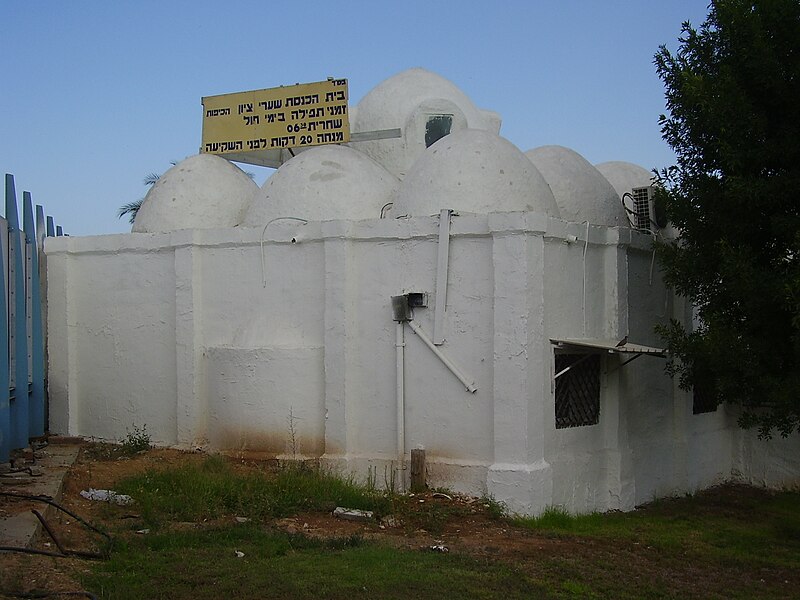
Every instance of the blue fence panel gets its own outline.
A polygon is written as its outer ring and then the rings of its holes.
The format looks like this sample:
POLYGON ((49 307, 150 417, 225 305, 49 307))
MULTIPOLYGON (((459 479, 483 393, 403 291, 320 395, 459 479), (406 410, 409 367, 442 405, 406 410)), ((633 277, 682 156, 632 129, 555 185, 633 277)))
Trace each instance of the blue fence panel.
POLYGON ((46 430, 47 401, 46 397, 45 334, 41 292, 40 259, 44 237, 62 233, 49 216, 45 219, 43 209, 37 205, 35 223, 31 194, 23 191, 23 229, 19 227, 18 209, 14 178, 7 173, 5 181, 5 218, 0 218, 0 268, 2 272, 0 295, 0 462, 8 461, 12 450, 27 446, 30 438, 42 436, 46 430))
POLYGON ((24 254, 24 239, 19 225, 16 196, 12 176, 10 185, 6 185, 6 203, 5 208, 9 234, 8 256, 9 282, 9 346, 11 367, 10 374, 11 380, 10 384, 12 420, 12 442, 16 448, 27 446, 29 435, 29 415, 27 387, 28 375, 26 315, 25 315, 24 254))
MULTIPOLYGON (((4 391, 9 389, 9 360, 7 306, 7 285, 5 281, 7 269, 3 268, 3 276, 0 281, 3 285, 0 291, 0 462, 7 462, 12 445, 11 394, 4 391)), ((4 218, 0 218, 0 241, 7 240, 7 224, 4 218)), ((0 266, 5 266, 7 254, 5 250, 7 243, 0 243, 0 266)))
POLYGON ((23 228, 26 240, 26 305, 28 332, 28 343, 30 395, 29 408, 30 429, 29 436, 36 437, 44 435, 46 427, 45 394, 45 353, 43 333, 43 324, 44 316, 42 311, 41 296, 42 287, 40 283, 39 254, 40 247, 36 235, 32 199, 29 192, 23 192, 23 228))

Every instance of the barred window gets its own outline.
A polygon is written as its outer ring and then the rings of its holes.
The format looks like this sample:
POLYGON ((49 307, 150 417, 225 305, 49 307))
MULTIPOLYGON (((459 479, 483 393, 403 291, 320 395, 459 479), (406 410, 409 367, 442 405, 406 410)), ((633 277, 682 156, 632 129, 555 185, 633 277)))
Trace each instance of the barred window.
POLYGON ((693 411, 694 415, 713 412, 717 411, 717 403, 713 393, 700 387, 695 386, 692 391, 693 411))
POLYGON ((599 423, 600 393, 600 354, 566 354, 556 353, 555 358, 555 372, 558 376, 555 381, 555 412, 556 428, 563 428, 592 425, 599 423), (561 373, 570 366, 568 371, 561 373))

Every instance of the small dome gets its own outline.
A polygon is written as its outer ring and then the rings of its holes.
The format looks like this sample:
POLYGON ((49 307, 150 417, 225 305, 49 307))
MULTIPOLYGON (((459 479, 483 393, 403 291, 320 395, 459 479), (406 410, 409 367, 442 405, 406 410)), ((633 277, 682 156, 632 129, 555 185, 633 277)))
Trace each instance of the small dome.
POLYGON ((167 170, 149 190, 138 212, 132 228, 132 232, 145 233, 165 232, 193 228, 217 228, 232 227, 239 224, 243 214, 258 188, 249 176, 226 159, 210 154, 200 154, 188 158, 167 170))
POLYGON ((263 227, 272 219, 289 216, 317 221, 328 220, 358 220, 379 217, 383 205, 393 201, 399 184, 397 179, 368 157, 350 148, 336 145, 327 145, 308 149, 285 163, 266 181, 255 197, 243 221, 243 225, 249 227, 263 227))
POLYGON ((652 185, 652 174, 641 166, 632 163, 620 161, 610 161, 595 165, 595 168, 602 174, 615 190, 619 197, 637 187, 643 187, 652 185))
POLYGON ((429 146, 443 135, 467 128, 488 130, 495 133, 499 132, 501 120, 497 113, 478 109, 466 95, 452 83, 441 76, 420 68, 414 68, 402 72, 382 82, 361 99, 356 108, 350 115, 351 131, 364 132, 397 128, 401 129, 402 137, 356 143, 354 147, 382 165, 397 177, 403 178, 414 162, 429 146))
POLYGON ((609 226, 618 226, 626 224, 624 213, 620 200, 614 189, 602 175, 592 165, 576 152, 563 146, 551 145, 529 150, 525 154, 537 168, 550 186, 563 219, 568 221, 579 222, 587 221, 593 224, 609 226))
POLYGON ((452 134, 433 144, 416 162, 403 182, 392 213, 397 216, 407 215, 420 216, 437 214, 442 208, 482 214, 496 212, 535 211, 558 217, 559 212, 551 190, 540 173, 518 148, 506 139, 487 131, 467 129, 452 134))

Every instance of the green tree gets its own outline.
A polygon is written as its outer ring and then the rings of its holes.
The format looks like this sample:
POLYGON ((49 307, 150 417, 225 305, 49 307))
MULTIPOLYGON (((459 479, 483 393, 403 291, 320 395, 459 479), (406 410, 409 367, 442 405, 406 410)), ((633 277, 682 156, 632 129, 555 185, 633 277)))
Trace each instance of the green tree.
POLYGON ((698 30, 685 22, 676 55, 662 45, 655 57, 656 70, 665 85, 667 114, 660 117, 662 135, 676 153, 677 164, 660 172, 661 196, 680 235, 676 241, 657 245, 668 283, 695 305, 700 321, 692 331, 675 322, 660 329, 673 356, 667 367, 686 389, 692 388, 716 402, 727 402, 742 406, 740 426, 758 427, 760 436, 769 438, 774 429, 784 436, 800 428, 800 8, 799 0, 716 0, 711 3, 707 19, 698 30))

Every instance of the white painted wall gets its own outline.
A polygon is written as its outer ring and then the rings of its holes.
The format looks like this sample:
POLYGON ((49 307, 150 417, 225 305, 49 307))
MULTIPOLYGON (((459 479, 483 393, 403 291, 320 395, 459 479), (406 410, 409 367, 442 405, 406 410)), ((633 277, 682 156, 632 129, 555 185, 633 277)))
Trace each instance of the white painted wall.
MULTIPOLYGON (((169 233, 47 239, 51 432, 120 440, 133 425, 144 425, 159 444, 285 456, 311 456, 364 477, 372 467, 380 483, 396 466, 395 330, 389 297, 406 292, 429 292, 429 307, 415 310, 415 322, 430 336, 434 328, 439 217, 273 223, 264 236, 262 271, 261 228, 195 229, 169 233)), ((659 345, 652 326, 671 317, 688 318, 682 302, 668 294, 656 269, 651 277, 650 238, 629 230, 590 225, 577 224, 534 213, 497 213, 452 217, 443 352, 477 383, 472 395, 407 326, 405 337, 405 448, 426 448, 430 484, 476 494, 491 494, 517 512, 536 513, 553 504, 575 511, 626 509, 657 496, 690 491, 733 477, 773 486, 798 481, 798 438, 765 443, 739 431, 727 411, 692 416, 690 398, 663 373, 663 361, 645 356, 621 368, 616 355, 604 358, 599 425, 566 429, 555 429, 551 338, 596 337, 659 345)))

